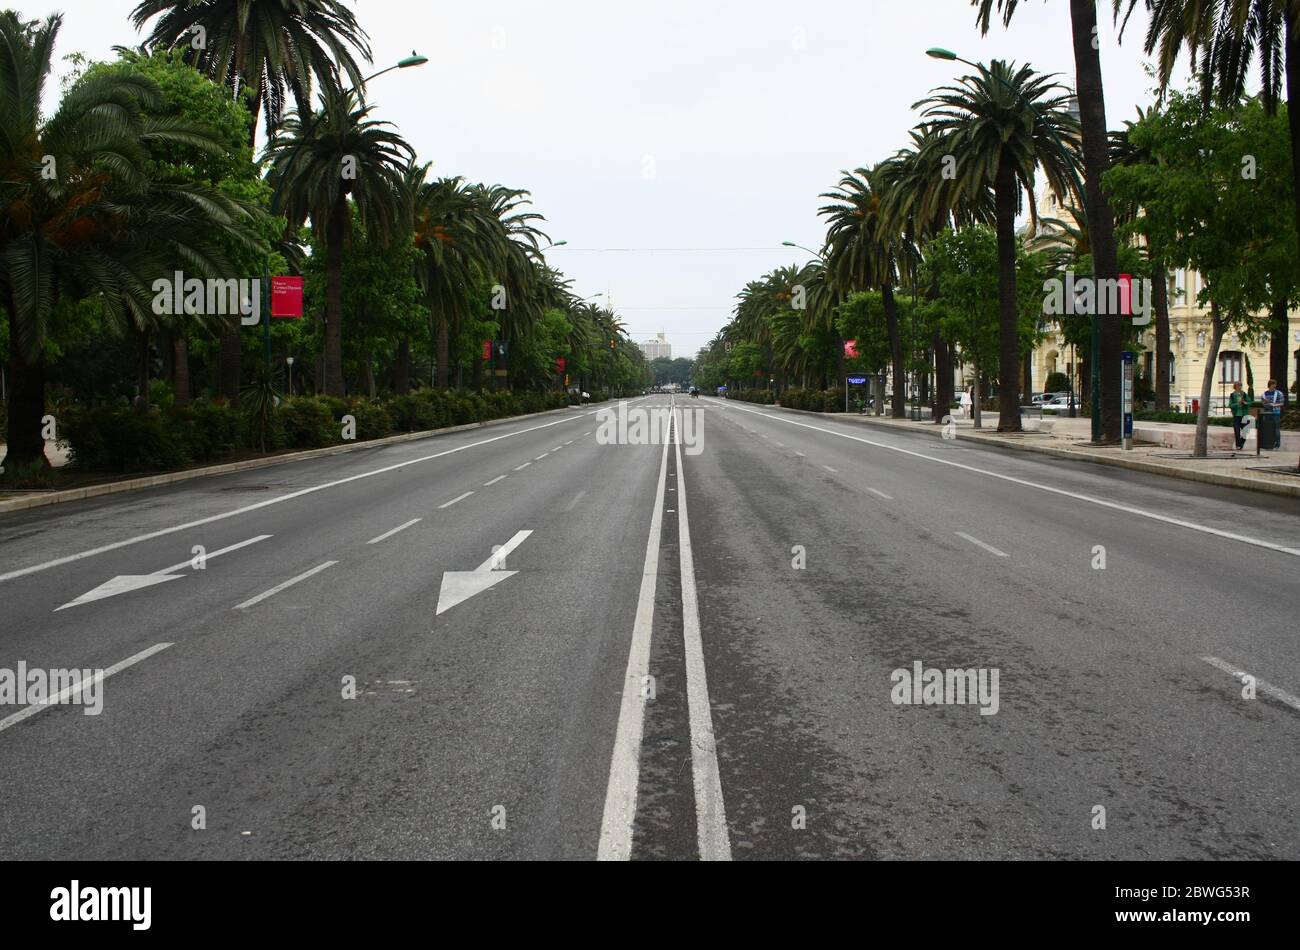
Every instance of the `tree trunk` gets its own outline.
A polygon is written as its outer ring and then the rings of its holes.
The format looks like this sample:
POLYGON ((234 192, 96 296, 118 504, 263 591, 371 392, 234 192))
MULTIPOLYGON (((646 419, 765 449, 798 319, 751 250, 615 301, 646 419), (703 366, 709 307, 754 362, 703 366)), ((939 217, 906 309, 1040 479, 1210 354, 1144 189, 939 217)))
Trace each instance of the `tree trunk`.
POLYGON ((10 357, 8 366, 7 453, 1 466, 11 477, 22 470, 50 467, 45 454, 45 441, 43 435, 43 419, 45 415, 44 392, 44 352, 31 364, 22 363, 18 355, 18 343, 14 327, 16 321, 10 309, 10 357))
POLYGON ((982 429, 982 410, 981 405, 983 397, 981 386, 981 372, 979 363, 977 359, 973 364, 974 372, 974 378, 972 386, 972 425, 974 429, 982 429))
POLYGON ((948 343, 937 331, 934 336, 935 369, 936 375, 932 413, 932 421, 936 424, 943 424, 943 419, 950 414, 952 402, 954 401, 953 382, 952 351, 948 343))
POLYGON ((1199 412, 1197 418, 1193 457, 1204 460, 1208 454, 1208 433, 1210 401, 1212 397, 1214 378, 1221 343, 1224 333, 1223 323, 1218 314, 1216 306, 1211 306, 1212 335, 1206 358, 1202 381, 1199 412))
POLYGON ((325 395, 339 397, 345 396, 342 360, 343 280, 342 274, 344 250, 344 229, 348 208, 346 198, 341 195, 331 214, 326 241, 326 319, 324 339, 325 379, 325 395))
POLYGON ((1156 412, 1168 411, 1170 404, 1170 364, 1171 334, 1168 305, 1168 282, 1165 269, 1162 261, 1153 260, 1151 264, 1152 274, 1152 307, 1154 311, 1156 343, 1154 392, 1156 412))
POLYGON ((364 383, 369 399, 374 401, 377 392, 372 355, 368 352, 363 355, 363 365, 364 383))
POLYGON ((219 339, 218 374, 218 393, 233 406, 237 406, 240 398, 241 380, 241 353, 242 343, 240 335, 240 324, 236 321, 233 325, 225 327, 221 330, 219 339))
MULTIPOLYGON (((1093 276, 1097 281, 1118 279, 1118 263, 1113 212, 1101 188, 1101 176, 1109 167, 1109 144, 1100 56, 1094 42, 1097 32, 1096 0, 1070 0, 1073 44, 1076 66, 1076 84, 1082 130, 1082 147, 1089 233, 1093 255, 1093 276)), ((1115 444, 1122 439, 1122 408, 1120 368, 1123 333, 1119 318, 1113 316, 1100 318, 1100 374, 1101 444, 1115 444)))
POLYGON ((397 395, 401 396, 408 395, 410 391, 411 349, 411 339, 409 335, 405 335, 399 340, 394 366, 394 389, 397 395))
POLYGON ((1017 291, 1015 222, 1018 184, 1010 157, 1004 155, 1000 162, 995 184, 996 219, 999 266, 999 354, 1000 362, 999 413, 998 432, 1021 432, 1019 391, 1017 378, 1020 359, 1019 330, 1019 311, 1017 291))
POLYGON ((191 401, 188 343, 184 328, 175 330, 172 341, 172 373, 174 393, 174 405, 179 408, 189 407, 191 401))
POLYGON ((1276 380, 1281 391, 1287 394, 1289 403, 1289 365, 1290 361, 1289 342, 1290 334, 1287 302, 1285 299, 1275 303, 1272 310, 1273 320, 1273 327, 1270 333, 1270 377, 1276 380))
POLYGON ((891 403, 891 414, 893 418, 904 418, 906 414, 906 394, 905 384, 906 370, 898 316, 898 310, 892 285, 887 283, 881 287, 883 306, 886 317, 889 339, 894 390, 891 403))
POLYGON ((436 312, 436 384, 438 389, 445 390, 449 389, 449 340, 450 330, 449 323, 442 309, 438 308, 436 312))
POLYGON ((140 333, 140 346, 137 367, 137 391, 136 408, 141 411, 146 411, 150 406, 151 347, 148 332, 144 331, 140 333))

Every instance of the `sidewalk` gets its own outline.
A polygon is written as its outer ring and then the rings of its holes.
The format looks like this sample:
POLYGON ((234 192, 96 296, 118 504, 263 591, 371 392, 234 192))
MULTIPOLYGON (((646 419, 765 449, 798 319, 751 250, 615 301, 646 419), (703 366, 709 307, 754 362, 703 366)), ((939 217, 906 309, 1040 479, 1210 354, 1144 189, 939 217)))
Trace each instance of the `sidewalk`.
MULTIPOLYGON (((1296 468, 1300 455, 1300 432, 1283 432, 1283 448, 1256 457, 1253 430, 1249 431, 1247 448, 1240 453, 1232 454, 1232 429, 1210 426, 1210 459, 1190 459, 1195 426, 1169 423, 1136 423, 1134 448, 1126 451, 1121 447, 1098 447, 1090 444, 1090 418, 1053 417, 1025 419, 1026 428, 1035 430, 1017 434, 997 434, 998 413, 983 412, 981 429, 975 430, 971 419, 952 418, 954 437, 1009 448, 1140 471, 1199 482, 1253 490, 1300 498, 1300 474, 1296 468)), ((945 426, 934 425, 928 418, 921 422, 878 416, 841 415, 834 417, 873 426, 923 432, 943 439, 945 426)))

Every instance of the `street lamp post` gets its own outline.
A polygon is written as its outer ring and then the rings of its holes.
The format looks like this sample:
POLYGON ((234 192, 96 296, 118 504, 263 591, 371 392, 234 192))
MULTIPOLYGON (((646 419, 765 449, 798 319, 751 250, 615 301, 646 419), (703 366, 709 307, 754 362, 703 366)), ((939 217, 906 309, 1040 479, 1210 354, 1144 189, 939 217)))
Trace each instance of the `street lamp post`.
POLYGON ((358 86, 352 87, 351 91, 364 88, 370 81, 396 69, 404 69, 422 66, 429 62, 428 58, 413 51, 411 56, 405 58, 393 65, 364 78, 358 86))
POLYGON ((293 356, 286 357, 286 361, 288 368, 288 394, 289 398, 293 398, 293 378, 292 373, 295 360, 293 356))
MULTIPOLYGON (((1092 441, 1099 442, 1101 438, 1100 395, 1101 368, 1100 363, 1100 330, 1099 317, 1095 310, 1090 317, 1090 389, 1092 441)), ((1054 128, 1044 121, 1044 126, 1050 134, 1054 146, 1069 172, 1072 184, 1076 192, 1086 220, 1089 216, 1086 191, 1071 160, 1054 128)), ((926 56, 945 61, 957 61, 980 71, 981 66, 957 55, 953 51, 938 47, 927 49, 926 56)), ((1042 116, 1033 104, 1024 99, 1022 94, 995 73, 985 70, 1005 87, 1017 95, 1041 120, 1042 116)))

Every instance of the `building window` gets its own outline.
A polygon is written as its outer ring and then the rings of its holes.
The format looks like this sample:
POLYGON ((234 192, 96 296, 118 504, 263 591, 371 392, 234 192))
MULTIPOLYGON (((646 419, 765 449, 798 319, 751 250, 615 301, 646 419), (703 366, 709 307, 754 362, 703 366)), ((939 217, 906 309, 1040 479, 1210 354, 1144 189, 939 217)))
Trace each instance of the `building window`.
POLYGON ((1242 352, 1230 351, 1220 355, 1221 369, 1221 382, 1226 385, 1232 385, 1239 382, 1244 382, 1243 363, 1242 352))
POLYGON ((1203 331, 1197 333, 1196 343, 1198 348, 1204 348, 1206 345, 1207 334, 1203 331))
POLYGON ((1176 381, 1176 374, 1175 370, 1176 366, 1176 360, 1173 354, 1171 353, 1168 360, 1169 366, 1169 380, 1171 387, 1176 381))

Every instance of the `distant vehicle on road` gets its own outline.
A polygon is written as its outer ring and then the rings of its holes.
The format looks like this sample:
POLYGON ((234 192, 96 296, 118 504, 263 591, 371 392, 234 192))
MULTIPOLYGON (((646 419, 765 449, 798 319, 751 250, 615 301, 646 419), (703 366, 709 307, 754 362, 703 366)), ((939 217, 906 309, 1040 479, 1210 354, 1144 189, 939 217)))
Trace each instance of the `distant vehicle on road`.
POLYGON ((1067 394, 1054 396, 1048 401, 1041 403, 1042 410, 1064 411, 1068 411, 1070 407, 1070 396, 1067 394))

